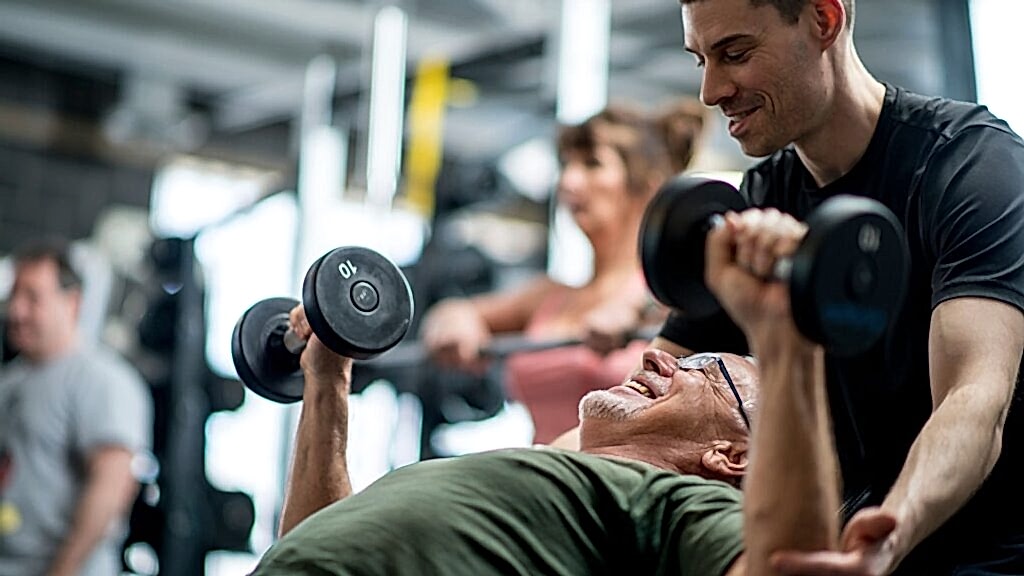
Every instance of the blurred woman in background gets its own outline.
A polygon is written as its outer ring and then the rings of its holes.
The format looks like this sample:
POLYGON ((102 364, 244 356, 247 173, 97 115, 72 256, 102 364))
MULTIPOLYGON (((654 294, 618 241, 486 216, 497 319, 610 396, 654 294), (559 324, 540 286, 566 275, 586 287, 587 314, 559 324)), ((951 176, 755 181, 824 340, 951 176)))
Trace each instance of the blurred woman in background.
POLYGON ((543 275, 512 291, 439 301, 426 315, 421 326, 422 341, 438 364, 479 373, 486 359, 480 354, 495 333, 519 333, 536 340, 578 339, 587 343, 509 356, 504 370, 508 395, 524 404, 533 418, 536 443, 546 443, 577 424, 577 403, 586 392, 616 385, 634 368, 648 340, 640 338, 627 342, 623 336, 609 333, 608 327, 661 324, 664 314, 649 295, 642 273, 637 246, 640 225, 647 203, 667 177, 684 170, 692 160, 704 123, 704 109, 697 101, 687 100, 676 103, 653 117, 627 106, 611 105, 581 124, 560 129, 557 146, 561 170, 556 194, 593 247, 593 275, 584 285, 574 288, 543 275))

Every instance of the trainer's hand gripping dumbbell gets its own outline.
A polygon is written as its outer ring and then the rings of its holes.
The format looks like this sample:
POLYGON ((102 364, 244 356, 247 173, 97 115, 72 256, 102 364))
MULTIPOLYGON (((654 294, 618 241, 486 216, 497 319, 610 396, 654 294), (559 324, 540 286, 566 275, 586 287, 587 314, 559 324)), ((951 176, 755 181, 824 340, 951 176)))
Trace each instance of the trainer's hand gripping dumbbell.
MULTIPOLYGON (((883 204, 864 197, 838 196, 824 201, 807 219, 808 232, 792 256, 778 261, 771 280, 788 282, 793 319, 800 332, 839 356, 852 356, 868 350, 885 334, 902 305, 907 283, 909 260, 904 234, 896 217, 883 204)), ((705 318, 719 311, 720 305, 704 283, 706 235, 725 212, 746 210, 747 203, 737 190, 725 182, 682 175, 666 183, 647 207, 640 234, 640 249, 645 279, 658 300, 692 318, 705 318)))
MULTIPOLYGON (((372 358, 392 348, 404 337, 412 322, 413 302, 410 286, 399 268, 384 256, 363 247, 342 247, 327 253, 311 266, 304 278, 302 303, 312 331, 328 348, 343 356, 363 360, 372 358)), ((289 298, 270 298, 256 303, 245 312, 237 322, 232 335, 232 360, 241 380, 254 392, 273 401, 285 403, 301 400, 304 382, 299 370, 299 358, 306 344, 289 327, 289 313, 299 302, 289 298)))

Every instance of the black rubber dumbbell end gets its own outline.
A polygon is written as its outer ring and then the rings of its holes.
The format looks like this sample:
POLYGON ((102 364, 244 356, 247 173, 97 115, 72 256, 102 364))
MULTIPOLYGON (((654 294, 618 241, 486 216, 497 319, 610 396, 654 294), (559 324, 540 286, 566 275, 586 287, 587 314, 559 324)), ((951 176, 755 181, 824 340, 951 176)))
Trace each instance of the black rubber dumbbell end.
POLYGON ((907 287, 910 259, 902 227, 893 213, 881 203, 867 198, 851 196, 835 196, 819 206, 807 220, 808 233, 793 257, 790 284, 791 310, 798 329, 810 339, 823 344, 830 353, 845 357, 862 354, 877 344, 889 330, 902 307, 907 287))
POLYGON ((680 175, 666 182, 648 205, 641 226, 639 249, 644 276, 653 295, 665 305, 681 311, 689 318, 703 318, 718 312, 721 306, 706 286, 704 280, 705 244, 712 216, 730 211, 741 211, 747 208, 747 202, 732 185, 722 181, 692 176, 680 175))
POLYGON ((313 331, 327 347, 344 356, 361 360, 372 358, 390 349, 403 339, 412 323, 413 301, 411 289, 403 273, 393 262, 377 252, 361 247, 346 247, 333 250, 316 261, 309 269, 303 282, 303 303, 309 323, 313 331))
POLYGON ((283 345, 283 335, 288 327, 288 313, 299 304, 297 300, 286 298, 270 298, 258 302, 248 309, 237 322, 232 332, 232 360, 239 378, 250 390, 263 397, 278 403, 290 403, 302 399, 303 380, 299 371, 299 356, 288 351, 283 345))

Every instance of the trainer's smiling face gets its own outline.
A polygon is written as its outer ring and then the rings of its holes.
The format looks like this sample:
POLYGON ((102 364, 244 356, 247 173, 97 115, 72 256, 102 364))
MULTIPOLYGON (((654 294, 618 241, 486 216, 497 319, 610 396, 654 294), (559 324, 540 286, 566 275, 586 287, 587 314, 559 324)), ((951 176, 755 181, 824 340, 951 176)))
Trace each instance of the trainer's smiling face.
POLYGON ((819 131, 829 117, 827 103, 835 88, 828 79, 828 64, 818 35, 819 27, 814 6, 808 3, 796 22, 788 22, 770 2, 755 5, 749 0, 691 1, 682 6, 685 49, 694 55, 702 69, 701 98, 708 107, 718 107, 727 118, 730 135, 737 140, 745 153, 754 157, 767 156, 793 142, 798 143, 819 131))
POLYGON ((623 443, 646 437, 658 436, 668 442, 693 443, 701 444, 721 439, 732 440, 745 440, 749 433, 744 417, 752 412, 756 397, 757 368, 749 359, 732 354, 710 355, 704 354, 678 359, 661 350, 649 349, 643 353, 643 367, 632 375, 622 384, 609 389, 588 393, 580 402, 581 438, 586 449, 586 436, 599 436, 605 444, 612 437, 623 443), (724 364, 743 405, 742 411, 717 358, 724 364))

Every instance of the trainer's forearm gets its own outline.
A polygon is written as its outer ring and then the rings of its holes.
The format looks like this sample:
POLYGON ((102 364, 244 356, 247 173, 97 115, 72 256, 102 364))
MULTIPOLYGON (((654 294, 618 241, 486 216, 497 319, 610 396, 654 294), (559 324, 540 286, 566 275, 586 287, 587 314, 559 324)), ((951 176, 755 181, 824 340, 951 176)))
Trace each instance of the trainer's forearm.
POLYGON ((978 298, 956 298, 942 303, 933 310, 929 334, 929 362, 933 412, 912 446, 900 475, 884 501, 883 508, 895 515, 897 522, 889 543, 897 562, 966 503, 993 469, 1001 453, 1004 425, 1018 379, 1021 354, 1024 347, 1024 317, 1016 307, 996 301, 978 298))
POLYGON ((883 508, 894 513, 899 520, 893 538, 897 560, 902 558, 965 504, 992 470, 1000 454, 1004 413, 987 397, 964 385, 951 392, 933 414, 912 446, 900 476, 885 500, 883 508))
POLYGON ((747 574, 770 574, 769 557, 777 550, 820 550, 836 548, 838 542, 839 524, 836 511, 839 507, 838 469, 835 455, 823 373, 823 351, 805 344, 782 345, 777 341, 768 346, 758 346, 761 377, 760 406, 752 435, 751 458, 745 484, 745 541, 747 549, 747 574))
POLYGON ((349 496, 352 490, 346 462, 348 422, 348 399, 347 386, 312 382, 307 378, 296 438, 288 485, 279 533, 283 536, 308 516, 336 501, 349 496))

